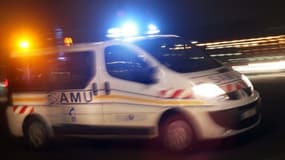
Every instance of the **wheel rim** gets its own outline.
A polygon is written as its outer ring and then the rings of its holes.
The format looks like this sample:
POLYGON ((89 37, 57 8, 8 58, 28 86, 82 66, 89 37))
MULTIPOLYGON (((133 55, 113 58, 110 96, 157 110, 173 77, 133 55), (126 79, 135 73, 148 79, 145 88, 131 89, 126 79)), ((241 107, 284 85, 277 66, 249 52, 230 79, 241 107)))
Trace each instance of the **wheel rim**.
POLYGON ((38 148, 44 145, 44 144, 46 140, 46 133, 44 127, 45 126, 43 126, 39 123, 32 123, 30 127, 29 126, 28 134, 30 142, 33 147, 38 148))
POLYGON ((189 147, 192 141, 193 136, 191 130, 191 129, 187 122, 186 122, 182 120, 178 120, 170 123, 167 127, 165 138, 166 144, 168 148, 175 151, 182 150, 183 150, 189 147))

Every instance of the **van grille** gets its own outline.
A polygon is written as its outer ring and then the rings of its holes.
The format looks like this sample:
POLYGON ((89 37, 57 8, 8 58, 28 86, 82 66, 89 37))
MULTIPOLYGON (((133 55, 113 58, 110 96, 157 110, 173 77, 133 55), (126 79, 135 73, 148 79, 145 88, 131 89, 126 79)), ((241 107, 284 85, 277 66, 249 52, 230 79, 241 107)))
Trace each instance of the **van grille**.
POLYGON ((227 110, 211 112, 210 113, 211 118, 215 121, 215 123, 225 128, 230 129, 241 129, 249 127, 257 122, 259 118, 260 114, 260 109, 259 107, 260 101, 258 100, 254 102, 237 108, 227 110), (247 119, 241 119, 241 115, 245 112, 251 109, 256 109, 256 113, 254 116, 246 118, 247 119))
POLYGON ((250 87, 246 87, 248 88, 239 89, 241 90, 236 90, 232 92, 227 93, 227 95, 229 98, 229 100, 236 100, 240 99, 244 97, 251 96, 253 92, 252 91, 250 87))

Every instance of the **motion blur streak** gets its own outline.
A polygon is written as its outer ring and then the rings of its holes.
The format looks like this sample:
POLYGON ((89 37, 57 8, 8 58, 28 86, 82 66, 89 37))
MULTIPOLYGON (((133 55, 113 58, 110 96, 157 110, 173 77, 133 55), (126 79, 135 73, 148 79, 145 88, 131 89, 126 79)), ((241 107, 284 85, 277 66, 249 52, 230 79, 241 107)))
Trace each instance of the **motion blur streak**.
POLYGON ((253 63, 246 65, 238 66, 234 66, 232 67, 233 69, 238 71, 242 73, 248 74, 253 73, 266 73, 277 72, 284 71, 285 69, 285 61, 279 61, 275 62, 271 62, 257 63, 253 63))

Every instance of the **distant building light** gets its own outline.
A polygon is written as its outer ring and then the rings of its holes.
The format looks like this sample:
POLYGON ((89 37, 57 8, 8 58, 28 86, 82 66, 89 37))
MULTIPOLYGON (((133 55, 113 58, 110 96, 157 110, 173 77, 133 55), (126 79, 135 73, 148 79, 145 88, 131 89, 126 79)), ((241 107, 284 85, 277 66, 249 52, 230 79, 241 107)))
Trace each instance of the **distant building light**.
POLYGON ((239 66, 233 66, 233 70, 234 69, 240 72, 245 73, 255 73, 272 72, 279 72, 283 70, 285 70, 285 61, 276 61, 278 62, 273 62, 257 63, 251 63, 247 65, 239 66))
POLYGON ((197 44, 199 42, 197 41, 191 41, 191 44, 197 44))
POLYGON ((209 56, 213 57, 217 57, 230 56, 235 56, 242 55, 242 53, 238 53, 240 52, 236 53, 232 53, 218 54, 212 54, 209 56))
POLYGON ((65 57, 61 56, 57 58, 59 61, 65 61, 67 59, 65 57))

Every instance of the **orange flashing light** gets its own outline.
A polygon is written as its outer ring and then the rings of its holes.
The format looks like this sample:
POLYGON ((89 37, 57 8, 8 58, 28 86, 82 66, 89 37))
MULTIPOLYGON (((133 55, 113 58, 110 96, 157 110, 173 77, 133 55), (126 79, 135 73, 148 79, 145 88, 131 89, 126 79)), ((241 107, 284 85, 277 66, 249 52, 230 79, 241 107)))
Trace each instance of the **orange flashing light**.
POLYGON ((73 41, 71 37, 65 37, 64 40, 64 45, 67 46, 71 46, 73 43, 73 41))
POLYGON ((29 41, 25 40, 23 40, 19 42, 19 48, 23 49, 27 49, 31 46, 30 45, 29 41))

